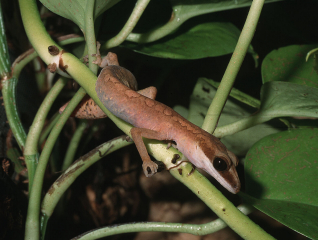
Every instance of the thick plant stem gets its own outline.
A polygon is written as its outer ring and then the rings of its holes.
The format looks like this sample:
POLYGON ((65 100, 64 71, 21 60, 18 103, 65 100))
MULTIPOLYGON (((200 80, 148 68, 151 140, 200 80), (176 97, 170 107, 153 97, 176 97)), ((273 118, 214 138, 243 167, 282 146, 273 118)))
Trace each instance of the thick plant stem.
MULTIPOLYGON (((20 120, 17 108, 16 100, 15 96, 16 92, 16 88, 18 81, 20 73, 24 66, 34 59, 34 58, 38 56, 37 52, 35 52, 33 48, 24 53, 19 56, 12 65, 12 75, 4 77, 1 82, 2 87, 2 91, 6 113, 10 127, 21 150, 24 151, 25 146, 27 137, 20 120)), ((75 37, 74 38, 62 40, 60 42, 61 45, 82 41, 84 39, 81 37, 75 37)), ((33 170, 28 168, 32 166, 26 161, 27 169, 32 172, 33 170)))
POLYGON ((133 11, 130 16, 126 23, 119 33, 114 37, 106 42, 103 46, 103 48, 108 49, 117 46, 123 42, 125 41, 125 40, 132 31, 133 29, 136 25, 145 9, 150 1, 151 0, 138 0, 133 11))
POLYGON ((46 96, 41 105, 38 111, 30 128, 26 141, 24 155, 28 170, 29 174, 29 191, 31 191, 36 167, 38 163, 38 144, 40 136, 42 130, 48 113, 52 105, 60 92, 68 81, 68 79, 60 78, 46 96))
POLYGON ((244 239, 249 240, 261 239, 264 240, 271 240, 275 239, 247 217, 236 208, 228 199, 203 176, 197 171, 191 172, 193 171, 191 166, 186 166, 181 173, 177 169, 173 169, 170 171, 173 176, 185 185, 203 201, 210 207, 212 211, 218 215, 222 220, 238 234, 244 239))
POLYGON ((11 129, 14 136, 18 144, 21 151, 23 152, 25 144, 26 138, 26 134, 23 127, 19 117, 16 101, 16 87, 18 80, 15 76, 10 78, 5 78, 1 80, 2 92, 3 100, 7 118, 11 129))
POLYGON ((40 226, 39 219, 41 200, 41 193, 43 184, 43 180, 48 161, 55 142, 61 131, 65 123, 75 108, 85 95, 85 89, 80 88, 69 103, 60 117, 58 122, 52 130, 48 138, 41 154, 34 178, 34 181, 32 187, 32 191, 30 192, 30 196, 27 216, 26 223, 25 239, 36 240, 40 239, 40 226))
POLYGON ((94 24, 94 12, 95 0, 90 0, 92 1, 87 1, 86 5, 85 18, 85 30, 86 42, 88 51, 89 61, 89 68, 96 76, 98 69, 98 65, 94 64, 93 61, 96 60, 96 56, 91 55, 96 53, 96 42, 94 24))
MULTIPOLYGON (((47 33, 42 25, 35 0, 19 0, 22 17, 26 32, 30 41, 42 59, 47 63, 51 63, 52 58, 47 52, 47 47, 51 45, 56 45, 47 33)), ((76 79, 85 90, 101 108, 116 124, 119 128, 123 130, 126 134, 130 134, 131 125, 128 124, 117 118, 105 108, 97 96, 95 89, 96 76, 79 61, 76 57, 69 53, 63 53, 62 58, 64 63, 67 67, 66 71, 75 79, 76 79)), ((50 151, 43 149, 42 154, 37 169, 34 182, 34 187, 31 193, 26 226, 26 239, 33 239, 37 240, 39 237, 39 211, 42 182, 45 168, 50 151), (41 159, 43 155, 44 164, 42 164, 41 159), (36 181, 40 186, 35 185, 36 181)), ((181 156, 183 155, 172 148, 167 150, 165 145, 157 141, 151 141, 147 140, 145 143, 150 154, 154 155, 157 160, 162 161, 168 166, 172 164, 171 161, 175 153, 181 156)), ((242 217, 240 212, 232 205, 234 207, 227 207, 232 204, 223 196, 222 201, 224 200, 227 208, 227 214, 230 213, 230 216, 236 216, 235 222, 231 222, 230 226, 245 237, 244 231, 247 229, 242 230, 241 217, 243 222, 253 227, 255 224, 247 218, 242 217)), ((218 200, 218 193, 211 188, 204 187, 204 177, 200 174, 201 183, 198 179, 196 183, 208 198, 202 198, 209 206, 213 205, 215 196, 218 200)), ((47 141, 47 144, 52 141, 51 138, 52 133, 58 134, 58 131, 51 130, 53 131, 47 141)), ((192 170, 192 165, 187 163, 185 167, 190 168, 188 172, 192 170)), ((191 184, 192 178, 188 177, 187 184, 191 184)), ((192 191, 199 196, 199 192, 192 190, 192 191)), ((175 174, 179 174, 178 170, 174 170, 175 174)), ((68 110, 71 115, 71 111, 66 108, 64 112, 68 110)), ((73 100, 68 104, 70 105, 73 100)), ((218 206, 215 207, 217 210, 218 206)))
POLYGON ((213 133, 217 124, 220 115, 234 83, 245 56, 254 34, 260 15, 262 8, 264 4, 265 0, 254 0, 252 4, 244 26, 235 49, 232 56, 218 89, 208 110, 207 115, 202 126, 202 128, 208 132, 213 133))
MULTIPOLYGON (((265 240, 274 240, 275 238, 268 234, 261 228, 240 211, 218 190, 202 175, 198 171, 194 170, 192 166, 188 164, 181 164, 180 168, 173 168, 170 172, 174 177, 184 184, 213 210, 224 222, 227 225, 240 235, 243 239, 250 240, 260 239, 265 240)), ((85 233, 73 239, 83 240, 96 239, 103 237, 127 232, 154 231, 177 232, 187 232, 196 235, 204 235, 213 232, 217 227, 217 231, 222 228, 220 226, 216 226, 212 223, 209 229, 202 229, 202 226, 192 225, 179 229, 177 228, 184 226, 183 224, 167 223, 139 223, 137 224, 129 224, 117 227, 108 227, 85 233)), ((209 223, 204 226, 207 227, 209 223)))

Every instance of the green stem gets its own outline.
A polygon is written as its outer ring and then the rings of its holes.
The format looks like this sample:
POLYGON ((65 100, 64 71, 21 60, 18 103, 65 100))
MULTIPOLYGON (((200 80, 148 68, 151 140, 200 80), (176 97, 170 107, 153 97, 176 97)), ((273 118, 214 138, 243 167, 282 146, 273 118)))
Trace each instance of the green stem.
POLYGON ((103 46, 103 48, 108 49, 115 47, 119 45, 124 41, 125 41, 128 36, 134 28, 139 20, 142 14, 150 1, 151 0, 138 0, 129 18, 124 26, 118 34, 114 37, 106 42, 103 46))
MULTIPOLYGON (((197 3, 193 2, 193 5, 186 5, 181 1, 172 1, 172 13, 170 18, 168 22, 162 26, 151 30, 145 33, 130 33, 126 39, 128 41, 134 42, 140 44, 146 43, 150 43, 165 37, 170 34, 176 31, 184 22, 193 17, 214 12, 222 11, 227 10, 250 6, 252 1, 241 1, 241 3, 235 4, 231 1, 215 1, 214 5, 210 5, 214 1, 201 1, 204 3, 197 3), (207 4, 204 8, 200 7, 200 5, 205 5, 203 4, 207 4), (199 9, 197 8, 199 5, 199 9)), ((282 0, 267 0, 266 3, 280 1, 282 0)))
MULTIPOLYGON (((20 55, 17 59, 16 59, 12 65, 12 78, 2 79, 1 83, 3 88, 2 89, 3 99, 6 111, 7 118, 11 129, 19 146, 22 151, 24 151, 24 145, 25 147, 27 137, 20 120, 17 108, 16 100, 15 96, 16 92, 16 87, 21 70, 31 61, 39 55, 35 52, 33 48, 20 55)), ((69 39, 61 40, 59 43, 63 45, 83 41, 83 38, 75 36, 75 37, 69 39)), ((33 171, 32 169, 27 171, 33 171)), ((28 168, 28 162, 27 165, 28 168)))
POLYGON ((93 164, 104 157, 113 152, 121 148, 132 144, 132 142, 126 142, 126 136, 121 136, 100 145, 74 162, 58 179, 54 182, 49 190, 45 196, 42 203, 41 209, 42 215, 49 217, 53 214, 54 209, 58 202, 61 197, 70 186, 74 182, 78 176, 86 170, 93 164))
MULTIPOLYGON (((31 0, 27 1, 23 0, 19 0, 20 9, 23 22, 25 30, 32 45, 43 61, 44 61, 48 64, 53 62, 53 58, 47 51, 48 47, 53 45, 58 46, 50 37, 46 31, 41 21, 35 0, 31 0)), ((76 57, 69 53, 65 52, 61 57, 65 66, 67 66, 67 71, 85 90, 93 99, 98 105, 109 117, 115 124, 127 134, 130 132, 131 126, 120 119, 116 117, 107 110, 103 105, 99 99, 96 93, 95 88, 95 84, 97 77, 80 61, 76 57)))
POLYGON ((74 159, 74 157, 80 141, 84 133, 84 131, 87 127, 87 120, 85 119, 81 119, 75 132, 73 135, 68 147, 63 163, 62 168, 61 170, 64 171, 71 165, 74 159))
POLYGON ((90 0, 92 1, 87 1, 86 5, 85 18, 85 32, 86 42, 88 50, 89 62, 89 68, 96 76, 98 69, 98 65, 94 64, 93 61, 96 60, 96 56, 92 56, 92 54, 96 54, 96 42, 94 24, 94 12, 95 0, 90 0))
POLYGON ((84 151, 88 144, 89 142, 90 144, 91 140, 96 132, 99 131, 99 121, 93 121, 91 126, 89 127, 87 135, 85 137, 81 147, 78 152, 78 156, 82 156, 84 151))
POLYGON ((24 156, 28 171, 29 175, 29 191, 33 190, 32 189, 33 183, 33 179, 38 162, 38 144, 40 136, 42 130, 48 113, 52 105, 60 92, 69 80, 70 79, 60 78, 54 85, 46 96, 41 105, 34 119, 29 131, 25 144, 24 156))
MULTIPOLYGON (((47 52, 47 46, 56 45, 47 33, 41 22, 35 0, 19 0, 23 23, 27 34, 30 41, 40 56, 46 63, 50 63, 52 58, 47 52)), ((69 53, 63 53, 62 58, 64 65, 67 65, 67 71, 85 90, 117 126, 127 134, 130 134, 131 125, 127 124, 123 120, 119 119, 109 112, 103 105, 97 96, 95 89, 96 76, 79 61, 76 57, 69 53)), ((40 187, 35 185, 31 193, 26 226, 26 239, 33 239, 37 240, 39 237, 39 211, 42 182, 45 168, 47 162, 41 163, 42 154, 45 162, 49 152, 44 147, 37 169, 34 182, 36 182, 36 178, 38 178, 40 187)), ((158 141, 150 140, 146 140, 145 143, 149 153, 154 156, 157 160, 162 161, 169 168, 174 165, 171 161, 176 153, 182 156, 182 154, 173 148, 167 149, 167 145, 158 141)), ((237 217, 235 223, 232 222, 230 226, 235 228, 233 229, 240 233, 246 231, 245 225, 251 226, 251 232, 256 225, 242 214, 244 217, 241 219, 237 217), (244 225, 241 224, 242 221, 244 225)), ((209 200, 208 204, 212 205, 214 201, 215 192, 211 187, 210 189, 203 186, 204 184, 200 182, 196 182, 197 186, 204 191, 204 194, 210 196, 203 201, 209 200)), ((227 213, 231 212, 230 215, 241 216, 239 211, 232 205, 232 206, 227 213)), ((181 170, 186 167, 189 168, 189 173, 192 168, 192 164, 185 164, 186 166, 181 166, 181 170)), ((231 203, 223 196, 222 201, 224 200, 226 205, 231 205, 231 203)), ((185 182, 193 180, 190 177, 184 180, 185 182)), ((204 179, 201 181, 208 181, 201 175, 200 179, 204 179)), ((47 145, 54 130, 52 131, 46 145, 47 145)), ((175 174, 179 174, 177 170, 172 170, 175 174)), ((201 195, 197 191, 193 191, 199 196, 201 195)), ((69 111, 67 107, 64 112, 69 111)), ((73 101, 74 97, 69 104, 73 101)), ((71 114, 72 110, 68 113, 71 114)), ((189 175, 194 176, 195 174, 189 175)))
POLYGON ((85 95, 85 90, 81 88, 74 96, 65 109, 61 115, 57 123, 52 130, 48 138, 41 154, 37 168, 34 177, 34 183, 31 190, 28 208, 26 223, 25 239, 35 240, 39 239, 40 228, 39 219, 41 200, 41 193, 43 184, 43 180, 48 161, 55 142, 68 118, 85 95))
MULTIPOLYGON (((241 102, 246 104, 257 109, 259 109, 261 104, 260 100, 259 100, 240 91, 238 89, 232 88, 231 93, 230 91, 230 96, 236 99, 241 102)), ((219 87, 220 83, 218 82, 216 82, 210 79, 204 78, 199 78, 199 80, 202 79, 206 81, 210 84, 217 89, 219 87)))
POLYGON ((52 214, 57 204, 71 184, 75 181, 78 176, 86 170, 93 164, 107 155, 119 149, 128 145, 132 144, 132 142, 126 142, 126 136, 121 136, 107 142, 97 147, 85 155, 81 157, 70 166, 53 184, 45 196, 42 203, 41 210, 42 215, 41 218, 41 233, 42 239, 44 239, 46 226, 48 221, 52 214))
POLYGON ((174 11, 175 10, 174 8, 170 19, 165 25, 164 25, 158 28, 152 30, 146 33, 141 34, 139 33, 131 33, 127 36, 126 40, 128 41, 135 42, 139 44, 148 43, 153 42, 162 38, 172 33, 181 26, 184 22, 190 18, 191 17, 178 18, 178 17, 174 11))
POLYGON ((16 77, 12 77, 9 79, 2 79, 1 83, 3 100, 7 118, 11 129, 14 136, 18 144, 21 151, 23 152, 25 144, 26 138, 26 134, 23 127, 19 117, 16 101, 16 87, 18 80, 16 77))
POLYGON ((47 115, 50 110, 52 105, 57 97, 68 81, 69 79, 64 78, 62 77, 56 82, 52 88, 48 93, 44 99, 40 107, 37 112, 29 131, 25 147, 24 155, 32 155, 37 154, 38 150, 38 144, 41 132, 45 123, 45 121, 47 117, 47 115))
POLYGON ((60 116, 59 112, 58 112, 53 115, 53 116, 49 121, 49 123, 42 132, 39 139, 39 146, 41 146, 57 122, 60 116))
POLYGON ((188 165, 184 167, 181 173, 177 169, 173 169, 170 171, 173 176, 185 185, 194 193, 204 202, 210 207, 212 211, 218 215, 222 220, 238 234, 244 239, 249 240, 261 239, 264 240, 275 239, 268 234, 261 228, 242 213, 238 211, 236 207, 217 189, 202 175, 198 171, 194 171, 191 175, 192 167, 188 165))
POLYGON ((22 161, 20 160, 21 154, 18 149, 13 147, 14 148, 8 148, 6 152, 6 154, 11 160, 14 164, 14 171, 19 174, 20 174, 25 177, 29 176, 28 175, 28 174, 25 170, 25 166, 22 165, 22 161))
POLYGON ((219 117, 234 83, 235 80, 243 61, 254 34, 258 21, 265 0, 254 0, 252 4, 244 26, 235 49, 232 56, 218 89, 208 110, 207 115, 202 126, 202 128, 208 132, 213 133, 217 124, 219 117))
POLYGON ((0 47, 0 76, 1 78, 10 76, 10 60, 7 42, 6 37, 5 29, 3 19, 1 1, 0 4, 0 47))
MULTIPOLYGON (((193 224, 173 223, 151 222, 136 223, 119 225, 112 226, 100 228, 80 235, 72 239, 81 240, 91 240, 123 233, 142 232, 170 232, 187 233, 200 236, 210 234, 218 231, 226 227, 227 227, 226 223, 220 219, 217 219, 211 222, 203 224, 193 224)), ((247 205, 242 205, 237 208, 246 215, 247 215, 253 211, 253 208, 247 205)))
MULTIPOLYGON (((240 235, 243 239, 250 240, 260 239, 265 240, 273 240, 274 238, 268 234, 261 228, 241 212, 212 185, 209 180, 208 180, 196 170, 193 171, 193 167, 188 164, 181 164, 180 168, 174 168, 170 171, 173 176, 185 185, 203 201, 230 227, 240 235)), ((121 226, 103 228, 83 234, 74 239, 88 240, 126 232, 155 231, 180 232, 187 232, 196 235, 202 235, 207 234, 219 229, 219 226, 215 226, 212 221, 211 225, 205 224, 203 230, 202 226, 170 223, 149 223, 129 224, 121 226), (181 227, 181 231, 177 229, 181 227), (183 229, 182 226, 186 226, 183 229)))
POLYGON ((261 114, 256 114, 242 119, 233 123, 220 127, 216 128, 214 135, 219 138, 239 132, 248 128, 250 128, 261 123, 263 123, 272 119, 277 116, 264 116, 261 114))

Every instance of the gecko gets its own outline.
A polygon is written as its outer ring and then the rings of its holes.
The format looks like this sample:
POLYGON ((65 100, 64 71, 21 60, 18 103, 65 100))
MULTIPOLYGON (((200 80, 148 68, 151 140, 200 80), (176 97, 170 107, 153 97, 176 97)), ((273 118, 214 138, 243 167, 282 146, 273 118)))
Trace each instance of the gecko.
MULTIPOLYGON (((101 59, 99 54, 96 54, 97 58, 95 62, 103 68, 98 77, 95 88, 98 97, 104 106, 113 114, 123 120, 133 125, 130 133, 143 162, 142 167, 145 175, 149 177, 156 173, 158 168, 157 164, 151 160, 142 138, 161 140, 169 140, 174 142, 174 147, 180 151, 187 159, 197 167, 205 171, 219 182, 224 187, 233 194, 239 192, 241 184, 236 169, 238 162, 237 157, 230 151, 225 146, 219 139, 197 126, 190 122, 175 111, 169 107, 155 100, 156 94, 156 87, 150 87, 137 92, 137 83, 133 74, 128 70, 120 66, 116 54, 109 52, 105 58, 101 59)), ((92 119, 108 117, 105 114, 91 98, 86 97, 76 109, 73 115, 80 118, 88 118, 92 119)), ((66 106, 65 104, 60 110, 60 113, 66 106)))

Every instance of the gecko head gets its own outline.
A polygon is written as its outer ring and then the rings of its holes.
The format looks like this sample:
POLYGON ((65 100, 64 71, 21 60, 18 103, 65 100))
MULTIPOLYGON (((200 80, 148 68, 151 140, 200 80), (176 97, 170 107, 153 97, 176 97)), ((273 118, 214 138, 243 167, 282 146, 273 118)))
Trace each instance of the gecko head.
POLYGON ((197 149, 198 159, 200 159, 199 164, 194 164, 198 167, 201 168, 216 179, 219 183, 229 191, 234 194, 238 193, 241 186, 240 181, 238 175, 236 171, 236 167, 238 163, 237 157, 224 146, 218 139, 211 135, 211 141, 203 140, 205 141, 200 141, 199 146, 197 149))

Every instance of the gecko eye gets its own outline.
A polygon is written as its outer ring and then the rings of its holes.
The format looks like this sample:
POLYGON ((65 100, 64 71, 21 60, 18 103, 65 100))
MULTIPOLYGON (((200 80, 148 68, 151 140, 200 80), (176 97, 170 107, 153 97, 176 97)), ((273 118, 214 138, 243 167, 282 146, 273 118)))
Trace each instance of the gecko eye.
POLYGON ((228 167, 227 162, 220 158, 215 158, 213 162, 213 164, 214 168, 218 171, 225 171, 228 167))

